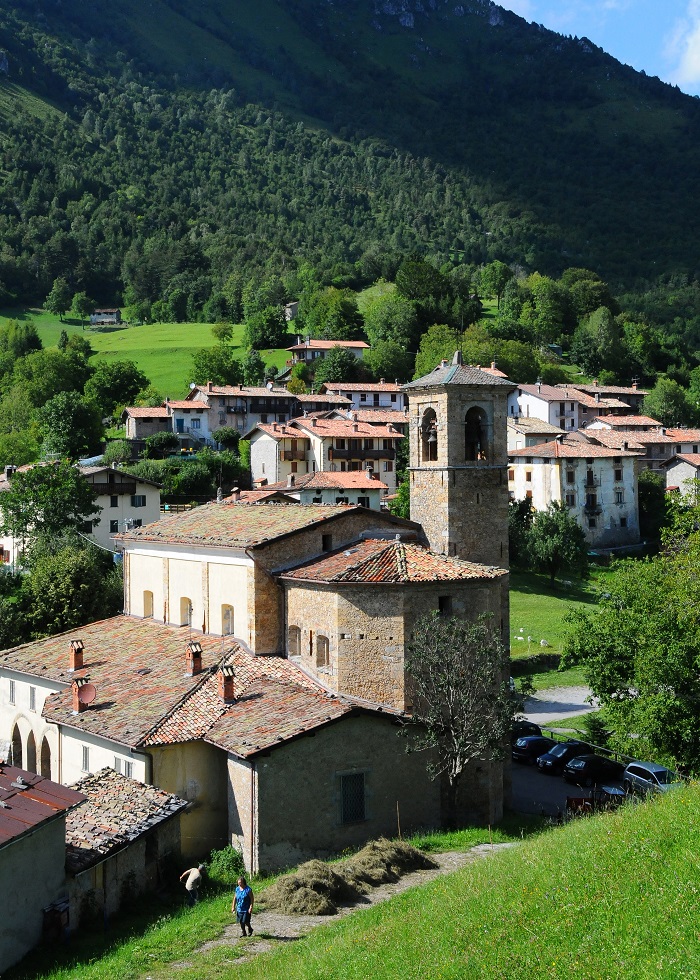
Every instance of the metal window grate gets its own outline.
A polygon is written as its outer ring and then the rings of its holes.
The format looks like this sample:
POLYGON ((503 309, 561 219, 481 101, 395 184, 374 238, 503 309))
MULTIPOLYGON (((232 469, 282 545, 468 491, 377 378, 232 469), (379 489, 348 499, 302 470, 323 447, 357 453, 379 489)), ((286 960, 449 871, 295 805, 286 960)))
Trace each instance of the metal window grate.
POLYGON ((342 823, 349 823, 365 820, 365 773, 354 773, 341 776, 341 789, 342 823))

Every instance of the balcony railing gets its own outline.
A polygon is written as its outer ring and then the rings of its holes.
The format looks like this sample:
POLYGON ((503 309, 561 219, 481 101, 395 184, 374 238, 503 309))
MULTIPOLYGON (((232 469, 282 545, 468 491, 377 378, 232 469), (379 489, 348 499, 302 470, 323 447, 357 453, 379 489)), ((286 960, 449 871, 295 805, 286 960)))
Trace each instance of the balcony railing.
POLYGON ((584 505, 584 512, 589 515, 598 514, 602 513, 602 507, 600 503, 596 503, 586 502, 584 505))
POLYGON ((329 460, 363 460, 367 459, 378 460, 394 460, 397 452, 393 449, 342 449, 332 448, 328 450, 328 456, 329 460))
POLYGON ((283 450, 281 455, 283 461, 304 461, 306 457, 306 453, 303 449, 301 450, 283 450))

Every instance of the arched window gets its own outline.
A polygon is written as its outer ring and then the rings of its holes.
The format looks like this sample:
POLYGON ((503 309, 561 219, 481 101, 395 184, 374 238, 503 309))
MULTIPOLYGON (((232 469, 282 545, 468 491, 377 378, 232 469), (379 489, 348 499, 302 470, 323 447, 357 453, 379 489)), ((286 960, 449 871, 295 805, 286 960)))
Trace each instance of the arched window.
POLYGON ((488 454, 487 437, 487 421, 486 414, 481 408, 473 407, 466 412, 465 425, 465 461, 472 461, 485 460, 488 454))
POLYGON ((316 642, 316 667, 325 667, 329 666, 329 642, 328 637, 317 633, 316 642))
POLYGON ((51 777, 51 750, 48 740, 45 736, 42 741, 41 749, 40 768, 40 772, 41 776, 50 779, 51 777))
POLYGON ((437 417, 435 411, 431 408, 427 408, 423 414, 421 425, 421 462, 437 461, 438 457, 438 444, 437 417))
POLYGON ((229 635, 233 635, 234 631, 234 607, 225 603, 221 608, 222 628, 222 635, 228 636, 229 635))
POLYGON ((150 591, 144 591, 143 596, 143 614, 144 618, 153 618, 153 593, 150 591))
POLYGON ((26 769, 30 772, 36 773, 37 769, 36 767, 37 763, 36 756, 36 745, 34 736, 32 732, 30 732, 27 741, 27 754, 26 769))
POLYGON ((192 619, 192 605, 191 600, 187 597, 182 597, 180 600, 180 625, 182 626, 191 625, 192 619))
POLYGON ((288 626, 288 657, 301 656, 301 632, 299 626, 288 626))
POLYGON ((24 765, 21 734, 17 725, 15 724, 12 735, 12 765, 19 768, 25 768, 24 765))

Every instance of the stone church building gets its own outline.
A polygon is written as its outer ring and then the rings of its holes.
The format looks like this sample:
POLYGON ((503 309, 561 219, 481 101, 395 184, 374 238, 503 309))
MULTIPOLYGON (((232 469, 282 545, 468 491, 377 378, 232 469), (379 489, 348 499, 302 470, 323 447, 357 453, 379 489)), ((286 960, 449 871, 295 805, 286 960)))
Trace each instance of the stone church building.
MULTIPOLYGON (((411 522, 361 507, 222 501, 144 526, 124 535, 125 615, 0 653, 0 741, 10 744, 13 762, 68 784, 107 765, 190 801, 182 820, 183 849, 196 857, 230 841, 241 848, 249 871, 282 867, 314 855, 329 855, 381 834, 396 834, 398 813, 402 831, 441 824, 441 785, 427 777, 425 754, 406 752, 406 740, 397 736, 412 705, 404 674, 404 650, 417 618, 431 610, 472 618, 488 611, 508 637, 506 400, 511 384, 458 361, 406 386, 410 420, 411 522)), ((465 775, 460 801, 462 820, 494 823, 504 812, 504 766, 483 762, 465 775)))

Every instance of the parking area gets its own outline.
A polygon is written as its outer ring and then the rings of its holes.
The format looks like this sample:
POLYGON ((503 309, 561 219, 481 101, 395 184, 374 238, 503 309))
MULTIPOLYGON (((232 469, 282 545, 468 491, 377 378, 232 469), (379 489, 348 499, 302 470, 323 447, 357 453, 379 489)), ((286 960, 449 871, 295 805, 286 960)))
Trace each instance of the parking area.
MULTIPOLYGON (((537 767, 512 762, 512 809, 518 812, 555 817, 565 812, 567 796, 591 798, 592 793, 591 789, 582 789, 565 781, 562 776, 541 773, 537 767)), ((611 781, 605 784, 620 788, 620 783, 611 781)))

